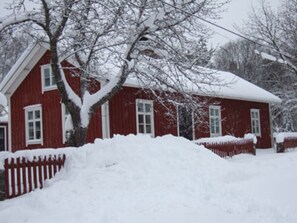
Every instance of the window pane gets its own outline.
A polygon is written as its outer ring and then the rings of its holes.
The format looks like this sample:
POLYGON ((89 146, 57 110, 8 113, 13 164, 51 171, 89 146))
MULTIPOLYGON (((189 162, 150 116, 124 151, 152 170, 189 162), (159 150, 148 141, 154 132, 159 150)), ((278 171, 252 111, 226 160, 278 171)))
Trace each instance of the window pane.
POLYGON ((35 112, 35 119, 40 119, 40 111, 38 110, 36 111, 35 112))
POLYGON ((28 113, 28 120, 32 120, 33 118, 33 112, 31 111, 29 112, 28 113))
POLYGON ((35 121, 35 127, 36 135, 36 139, 41 139, 41 130, 40 125, 41 127, 40 122, 41 121, 37 121, 36 123, 35 121))
POLYGON ((51 71, 50 73, 50 68, 44 68, 44 77, 46 78, 50 78, 51 74, 50 76, 51 71))
POLYGON ((146 125, 146 133, 151 133, 151 125, 146 125))
POLYGON ((144 108, 143 103, 138 103, 137 107, 138 105, 138 112, 144 112, 144 108))
POLYGON ((147 118, 145 118, 146 120, 146 124, 150 124, 151 122, 151 116, 149 115, 144 116, 147 118))
POLYGON ((51 86, 50 81, 50 77, 44 79, 44 83, 45 87, 47 87, 51 86))
POLYGON ((145 111, 146 113, 150 113, 151 111, 151 105, 149 104, 145 104, 145 111))
POLYGON ((210 116, 213 116, 214 115, 214 111, 213 108, 210 108, 210 116))
POLYGON ((36 123, 35 121, 35 135, 36 133, 35 137, 37 137, 34 139, 40 139, 41 137, 41 130, 40 125, 41 127, 40 122, 41 121, 37 121, 36 123))
POLYGON ((220 131, 219 126, 216 126, 216 130, 215 131, 217 132, 214 132, 218 134, 220 131))
POLYGON ((139 126, 139 133, 144 133, 144 126, 145 125, 141 124, 139 126))
POLYGON ((51 77, 52 81, 52 85, 55 85, 56 83, 56 81, 53 75, 53 73, 51 77))
POLYGON ((212 117, 210 120, 210 129, 211 133, 215 133, 215 129, 214 120, 212 117))
POLYGON ((214 125, 211 125, 211 133, 214 134, 215 132, 215 130, 214 125))
POLYGON ((138 115, 138 120, 139 124, 143 124, 144 122, 144 116, 142 115, 138 115))
POLYGON ((217 116, 219 116, 219 110, 217 109, 215 109, 214 115, 217 116))
POLYGON ((258 118, 259 116, 258 112, 255 112, 255 118, 258 118))
POLYGON ((33 140, 34 138, 34 127, 33 122, 29 122, 28 125, 29 140, 33 140))

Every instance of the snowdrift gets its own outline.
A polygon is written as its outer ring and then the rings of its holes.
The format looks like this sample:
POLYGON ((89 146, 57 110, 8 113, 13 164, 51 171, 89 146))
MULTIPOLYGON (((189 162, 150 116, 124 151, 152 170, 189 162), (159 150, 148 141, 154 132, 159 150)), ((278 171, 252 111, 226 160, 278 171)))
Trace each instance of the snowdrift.
MULTIPOLYGON (((297 212, 296 204, 285 206, 275 207, 273 202, 262 201, 261 191, 250 192, 250 190, 259 179, 258 175, 266 176, 266 172, 255 171, 259 166, 259 162, 255 164, 256 168, 247 169, 246 159, 253 163, 253 156, 243 155, 233 161, 222 159, 208 150, 187 140, 171 136, 152 138, 145 136, 130 136, 117 136, 113 139, 97 140, 92 144, 88 144, 81 148, 75 149, 65 149, 67 156, 65 167, 57 176, 49 181, 44 189, 35 191, 17 198, 0 202, 0 222, 23 222, 38 223, 41 218, 43 222, 68 223, 82 222, 135 223, 160 223, 169 222, 173 223, 220 222, 297 222, 297 212)), ((297 179, 291 179, 290 183, 297 183, 297 179)))

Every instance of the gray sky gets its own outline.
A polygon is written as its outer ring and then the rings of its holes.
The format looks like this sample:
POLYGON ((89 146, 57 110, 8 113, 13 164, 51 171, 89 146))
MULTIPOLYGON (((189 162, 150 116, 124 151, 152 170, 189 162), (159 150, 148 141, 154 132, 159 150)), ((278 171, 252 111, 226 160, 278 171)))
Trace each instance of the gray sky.
MULTIPOLYGON (((260 4, 261 0, 231 0, 231 1, 226 7, 226 12, 225 12, 221 14, 222 18, 222 19, 216 22, 217 24, 229 29, 233 31, 235 31, 234 26, 235 24, 240 27, 243 23, 243 19, 247 19, 248 15, 248 13, 251 9, 252 5, 256 7, 260 4)), ((239 38, 235 36, 220 29, 210 26, 214 29, 215 33, 215 34, 211 40, 210 39, 210 44, 214 47, 221 45, 231 40, 233 40, 237 38, 239 38)), ((12 2, 12 0, 0 0, 0 17, 2 17, 7 14, 7 12, 4 8, 5 3, 10 2, 12 2)), ((274 7, 276 7, 280 4, 281 0, 265 0, 274 7)))
MULTIPOLYGON (((261 0, 231 0, 231 1, 226 7, 226 12, 222 13, 221 15, 222 19, 216 22, 217 24, 233 31, 238 32, 234 27, 235 23, 238 27, 241 27, 243 23, 244 20, 247 20, 249 12, 252 8, 253 5, 256 9, 259 4, 260 6, 261 0)), ((218 46, 216 45, 221 45, 231 40, 237 39, 238 37, 223 30, 211 26, 215 32, 214 36, 213 37, 210 42, 213 46, 214 47, 218 46)), ((275 8, 279 5, 280 5, 281 0, 266 0, 271 6, 275 8)))

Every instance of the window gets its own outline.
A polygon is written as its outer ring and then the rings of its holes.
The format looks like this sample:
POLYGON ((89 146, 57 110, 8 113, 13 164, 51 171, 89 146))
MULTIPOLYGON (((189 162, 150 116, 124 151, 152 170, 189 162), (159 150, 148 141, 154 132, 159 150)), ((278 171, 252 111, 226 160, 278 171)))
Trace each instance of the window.
POLYGON ((252 133, 256 135, 256 136, 260 136, 261 135, 260 120, 260 110, 258 109, 251 109, 251 129, 252 133))
POLYGON ((41 66, 42 84, 42 92, 50 90, 56 89, 56 82, 54 77, 52 71, 50 64, 46 64, 46 65, 41 66))
POLYGON ((220 136, 222 135, 221 124, 221 110, 220 106, 210 106, 209 108, 210 130, 210 136, 213 137, 220 136))
POLYGON ((136 105, 137 125, 137 133, 142 134, 149 134, 153 136, 154 136, 154 126, 153 107, 153 102, 150 100, 145 100, 140 99, 136 100, 136 105))
POLYGON ((6 149, 6 127, 2 127, 1 125, 0 130, 0 152, 3 151, 7 150, 6 149))
POLYGON ((26 135, 26 144, 42 144, 42 114, 41 105, 35 105, 31 106, 25 107, 26 135))

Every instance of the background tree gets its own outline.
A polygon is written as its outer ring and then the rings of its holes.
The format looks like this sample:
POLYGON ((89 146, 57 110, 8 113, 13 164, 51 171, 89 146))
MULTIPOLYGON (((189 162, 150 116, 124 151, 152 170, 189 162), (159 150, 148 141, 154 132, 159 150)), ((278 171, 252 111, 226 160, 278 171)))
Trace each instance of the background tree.
POLYGON ((198 16, 215 20, 222 6, 228 1, 212 0, 191 0, 187 1, 175 0, 143 0, 139 1, 131 0, 38 0, 18 0, 11 6, 12 14, 0 23, 0 29, 2 33, 11 28, 15 29, 21 25, 26 24, 30 26, 30 33, 35 39, 49 44, 51 60, 51 65, 62 100, 72 116, 73 130, 70 140, 72 146, 79 146, 85 143, 90 118, 95 111, 121 89, 128 77, 134 79, 143 86, 150 89, 153 94, 165 105, 164 99, 174 94, 169 94, 164 97, 164 92, 179 92, 182 97, 170 99, 171 103, 181 103, 194 104, 185 83, 190 81, 194 83, 201 82, 209 83, 214 82, 198 68, 193 66, 198 60, 189 54, 189 49, 194 48, 198 50, 205 48, 200 41, 208 37, 208 30, 199 21, 198 16), (80 93, 76 94, 67 82, 60 62, 71 57, 81 71, 77 75, 80 79, 80 93), (105 85, 99 90, 92 94, 90 90, 91 86, 91 79, 105 80, 105 85), (34 5, 30 11, 24 6, 28 2, 34 5))
POLYGON ((244 40, 240 40, 228 43, 217 52, 214 61, 215 66, 219 69, 227 70, 235 73, 277 95, 282 99, 282 104, 273 106, 272 108, 274 117, 273 120, 276 131, 297 131, 297 125, 296 95, 295 87, 297 79, 296 61, 297 33, 296 29, 297 27, 297 1, 283 0, 282 4, 278 10, 273 10, 266 1, 262 1, 261 7, 256 9, 252 9, 250 16, 242 32, 249 37, 263 46, 244 40))
POLYGON ((23 52, 28 46, 31 40, 30 36, 29 36, 22 32, 18 32, 18 31, 14 32, 10 31, 10 32, 4 34, 0 36, 0 82, 1 82, 10 69, 23 52))

